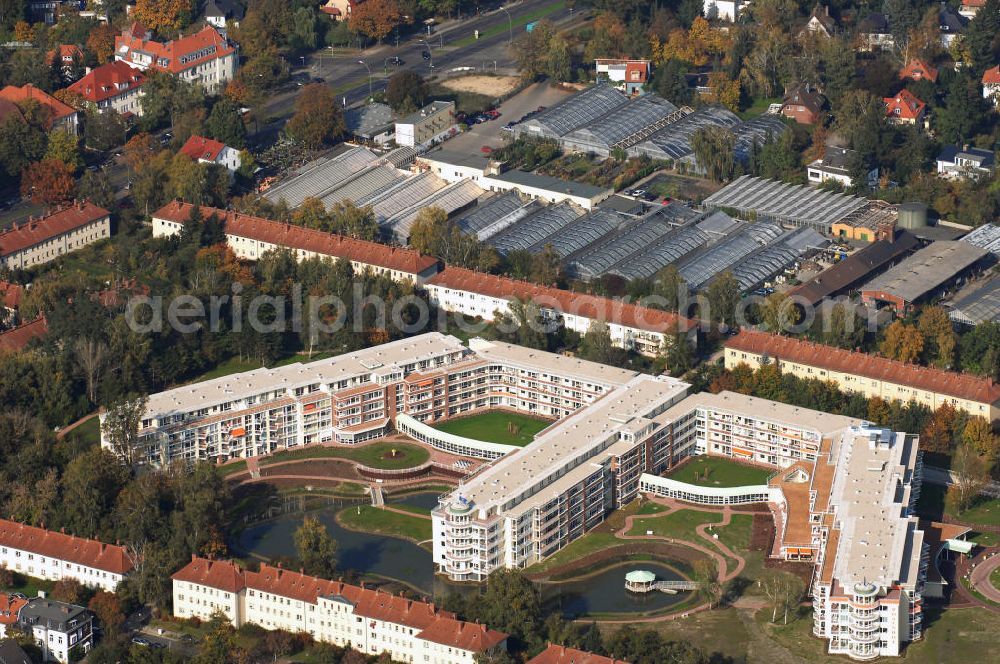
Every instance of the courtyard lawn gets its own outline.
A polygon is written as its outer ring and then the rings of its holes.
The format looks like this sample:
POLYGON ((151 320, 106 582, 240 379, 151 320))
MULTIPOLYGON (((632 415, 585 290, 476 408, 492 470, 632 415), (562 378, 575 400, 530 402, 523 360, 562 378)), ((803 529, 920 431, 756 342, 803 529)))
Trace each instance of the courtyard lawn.
MULTIPOLYGON (((661 516, 654 516, 634 519, 632 529, 627 533, 634 536, 651 534, 657 536, 699 543, 705 541, 696 533, 696 527, 701 524, 720 521, 721 515, 689 509, 680 509, 661 516)), ((721 532, 721 528, 716 530, 721 532)))
MULTIPOLYGON (((917 511, 922 517, 938 520, 945 514, 967 524, 980 524, 994 526, 1000 526, 1000 499, 981 496, 971 507, 960 514, 956 514, 951 507, 945 500, 945 487, 924 482, 917 505, 917 511)), ((983 541, 983 545, 990 545, 983 541)))
POLYGON ((13 572, 12 577, 13 583, 10 587, 0 588, 3 592, 10 593, 21 593, 30 598, 36 597, 39 591, 44 591, 48 593, 53 589, 54 582, 33 577, 17 572, 13 572))
POLYGON ((559 567, 604 549, 628 543, 618 539, 612 533, 593 530, 573 541, 545 560, 529 567, 528 571, 532 573, 542 573, 559 567))
POLYGON ((367 505, 346 507, 337 514, 337 521, 346 528, 366 532, 394 536, 404 537, 421 543, 432 538, 432 523, 430 519, 417 516, 409 516, 367 505))
POLYGON ((432 425, 438 430, 479 441, 518 446, 524 446, 531 442, 536 434, 550 425, 551 421, 507 411, 492 411, 479 414, 456 418, 432 425))
POLYGON ((960 514, 952 515, 962 521, 968 523, 996 526, 1000 525, 1000 499, 980 496, 980 499, 971 507, 960 514))
POLYGON ((260 466, 264 466, 282 462, 320 458, 338 458, 352 460, 370 467, 391 470, 404 469, 419 466, 429 460, 430 454, 428 450, 417 445, 399 442, 376 442, 354 448, 313 446, 278 453, 259 459, 260 466), (394 450, 398 455, 394 457, 389 457, 394 450))
POLYGON ((667 476, 674 480, 700 486, 735 487, 765 484, 768 478, 773 471, 741 464, 723 458, 706 455, 696 456, 667 476))

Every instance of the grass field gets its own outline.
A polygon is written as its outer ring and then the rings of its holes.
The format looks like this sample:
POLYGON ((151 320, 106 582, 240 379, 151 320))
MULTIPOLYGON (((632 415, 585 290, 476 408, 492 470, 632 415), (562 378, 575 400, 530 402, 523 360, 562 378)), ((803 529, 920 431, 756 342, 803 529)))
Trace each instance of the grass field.
POLYGON ((668 476, 670 479, 695 485, 704 486, 733 487, 765 484, 772 471, 743 465, 722 458, 702 455, 692 459, 668 476))
POLYGON ((416 445, 404 443, 377 442, 354 448, 312 446, 274 454, 260 459, 260 466, 270 465, 281 462, 317 458, 339 458, 352 460, 370 467, 392 470, 416 467, 426 462, 431 457, 427 449, 416 445), (403 455, 396 458, 385 458, 393 450, 403 455))
MULTIPOLYGON (((921 488, 921 492, 916 511, 922 516, 937 520, 945 513, 966 523, 1000 526, 1000 499, 980 496, 979 500, 971 507, 960 514, 954 513, 946 503, 944 486, 925 483, 921 488)), ((993 539, 987 536, 981 543, 987 546, 992 545, 993 539)))
POLYGON ((523 446, 531 442, 536 434, 550 425, 550 421, 505 411, 491 411, 483 413, 449 420, 434 425, 435 429, 456 435, 481 441, 508 445, 523 446))
POLYGON ((421 542, 432 538, 432 523, 430 519, 414 516, 412 517, 366 505, 347 507, 338 513, 337 517, 340 524, 347 528, 360 531, 395 536, 399 536, 421 542))
POLYGON ((86 446, 98 446, 100 443, 100 421, 99 417, 93 417, 66 434, 66 438, 81 442, 86 446))

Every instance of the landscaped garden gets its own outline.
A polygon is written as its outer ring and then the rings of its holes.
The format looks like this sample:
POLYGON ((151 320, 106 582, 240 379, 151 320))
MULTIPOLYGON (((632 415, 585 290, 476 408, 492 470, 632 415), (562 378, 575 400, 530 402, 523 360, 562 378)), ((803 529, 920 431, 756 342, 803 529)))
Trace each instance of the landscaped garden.
POLYGON ((345 508, 337 514, 337 520, 343 527, 353 530, 392 536, 404 537, 421 543, 432 538, 432 521, 425 516, 410 516, 368 505, 359 505, 345 508))
POLYGON ((674 471, 667 475, 670 479, 699 486, 732 487, 759 485, 765 484, 768 478, 773 471, 761 468, 741 464, 724 458, 706 455, 701 455, 691 459, 674 471))
POLYGON ((507 411, 490 411, 482 413, 448 420, 432 425, 437 429, 444 432, 480 441, 517 446, 524 446, 531 442, 536 434, 552 424, 552 421, 507 411))
POLYGON ((328 446, 310 446, 274 454, 260 459, 260 465, 264 466, 282 462, 318 458, 338 458, 351 460, 370 467, 389 470, 404 469, 419 466, 428 461, 431 453, 425 448, 411 443, 380 441, 356 447, 328 446))

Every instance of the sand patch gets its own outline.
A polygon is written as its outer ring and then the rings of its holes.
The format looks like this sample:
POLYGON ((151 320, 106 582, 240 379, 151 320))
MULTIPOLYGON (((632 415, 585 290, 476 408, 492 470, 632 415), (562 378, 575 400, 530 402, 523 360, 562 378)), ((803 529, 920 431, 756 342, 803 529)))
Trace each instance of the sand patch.
POLYGON ((471 75, 447 79, 440 82, 442 87, 459 92, 467 92, 489 96, 502 96, 506 95, 515 89, 518 83, 517 77, 509 76, 471 75))

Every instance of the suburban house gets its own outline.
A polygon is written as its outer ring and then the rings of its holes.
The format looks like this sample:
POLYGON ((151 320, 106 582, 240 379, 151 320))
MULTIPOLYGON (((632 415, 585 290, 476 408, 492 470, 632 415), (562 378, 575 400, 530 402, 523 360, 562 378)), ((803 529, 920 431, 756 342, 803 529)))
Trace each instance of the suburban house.
POLYGON ((825 97, 808 83, 803 83, 786 96, 782 103, 781 114, 801 124, 815 124, 818 120, 826 101, 825 97))
POLYGON ((909 60, 905 66, 899 72, 899 79, 908 79, 916 81, 925 80, 935 83, 938 77, 938 70, 917 57, 909 60))
POLYGON ((961 5, 959 12, 961 15, 971 20, 975 16, 979 9, 986 5, 986 0, 961 0, 961 5))
MULTIPOLYGON (((807 180, 813 184, 821 184, 831 180, 839 182, 846 188, 852 186, 853 179, 850 173, 850 163, 855 151, 840 147, 826 146, 824 156, 810 163, 807 168, 807 180)), ((867 186, 874 188, 878 181, 878 167, 868 170, 866 181, 867 186)))
POLYGON ((71 661, 77 661, 75 653, 87 654, 93 645, 94 615, 84 607, 46 598, 40 593, 38 597, 28 600, 18 613, 18 626, 24 631, 30 634, 41 651, 43 661, 53 661, 65 664, 71 661))
POLYGON ((908 90, 904 88, 894 97, 883 98, 886 108, 886 115, 893 124, 908 124, 918 126, 924 125, 926 121, 926 104, 920 100, 908 90))
POLYGON ((857 33, 857 44, 859 49, 865 51, 884 50, 891 49, 894 45, 894 38, 891 32, 888 21, 885 15, 880 13, 871 13, 859 23, 857 33))
MULTIPOLYGON (((8 638, 0 640, 0 662, 4 662, 4 664, 32 664, 32 660, 14 639, 8 638)), ((2 624, 0 624, 0 630, 2 630, 2 624)), ((1 606, 3 600, 0 600, 1 606)))
POLYGON ((281 629, 309 634, 316 641, 351 647, 373 657, 385 652, 395 661, 431 664, 472 664, 482 655, 491 655, 506 651, 508 635, 488 628, 484 625, 458 620, 455 615, 429 604, 384 591, 315 577, 262 563, 258 572, 245 570, 228 561, 218 561, 192 556, 191 562, 172 576, 174 617, 208 620, 219 610, 236 628, 246 624, 257 625, 267 630, 281 629))
POLYGON ((989 100, 997 107, 1000 103, 998 99, 998 93, 1000 93, 1000 65, 998 65, 986 70, 982 77, 983 97, 989 100))
POLYGON ((79 128, 79 117, 76 110, 52 96, 30 84, 26 84, 20 87, 9 85, 0 90, 0 123, 4 123, 11 114, 23 118, 22 106, 27 103, 36 102, 48 111, 47 129, 62 129, 74 135, 78 134, 79 128))
POLYGON ((938 174, 951 179, 976 178, 989 175, 993 171, 995 164, 995 157, 993 151, 975 147, 948 145, 943 147, 936 160, 938 174))
POLYGON ((86 101, 92 103, 102 112, 112 110, 122 115, 130 115, 141 116, 143 112, 140 100, 145 74, 139 69, 131 66, 125 62, 116 60, 97 67, 70 86, 69 90, 78 94, 86 101))
POLYGON ((24 292, 24 288, 20 285, 0 280, 0 329, 4 329, 13 325, 16 321, 20 305, 24 292))
POLYGON ((325 14, 335 21, 345 21, 350 18, 354 4, 353 0, 327 0, 327 2, 319 8, 321 12, 325 14))
POLYGON ((87 201, 79 201, 68 206, 57 209, 40 218, 31 218, 20 225, 15 223, 11 228, 0 232, 0 268, 23 269, 48 262, 60 256, 107 237, 111 235, 110 212, 87 201))
POLYGON ((215 27, 208 25, 191 35, 165 42, 159 42, 151 39, 151 33, 140 24, 134 23, 115 38, 115 59, 143 70, 150 68, 173 73, 185 80, 200 83, 210 92, 216 92, 235 76, 238 57, 237 50, 215 27))
POLYGON ((950 6, 942 3, 941 9, 939 13, 939 20, 940 40, 943 47, 947 49, 950 48, 954 41, 963 34, 969 22, 969 18, 964 16, 950 6))
POLYGON ((206 23, 215 27, 224 32, 230 26, 238 28, 240 22, 243 18, 245 14, 245 10, 241 4, 232 0, 207 0, 204 9, 204 16, 206 23))
POLYGON ((651 64, 649 60, 605 59, 595 59, 597 76, 604 76, 617 88, 630 95, 642 94, 642 87, 649 80, 651 69, 651 64))
POLYGON ((69 45, 62 44, 53 49, 49 50, 46 55, 46 64, 52 66, 57 56, 62 65, 63 74, 67 75, 71 73, 75 61, 79 63, 83 67, 84 55, 79 46, 71 44, 69 45))
POLYGON ((28 346, 29 343, 35 339, 42 337, 48 332, 47 322, 44 317, 40 317, 30 323, 25 323, 6 331, 0 332, 0 355, 19 352, 28 346))
POLYGON ((829 15, 829 6, 824 6, 817 4, 814 8, 806 24, 799 34, 800 37, 806 34, 818 34, 827 37, 831 37, 835 34, 837 27, 835 19, 829 15))
POLYGON ((225 167, 231 174, 236 172, 241 164, 240 152, 218 141, 205 137, 192 135, 179 151, 188 156, 193 160, 202 163, 218 164, 225 167))
POLYGON ((605 657, 593 653, 551 643, 546 649, 526 662, 526 664, 629 664, 628 662, 612 657, 605 657))

